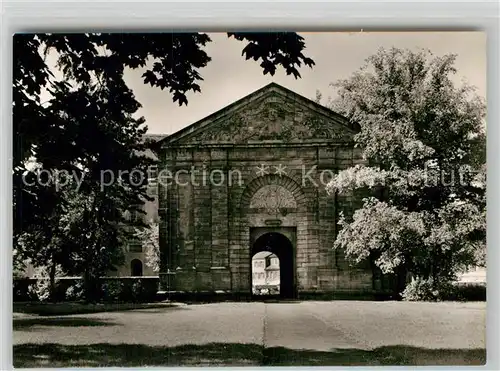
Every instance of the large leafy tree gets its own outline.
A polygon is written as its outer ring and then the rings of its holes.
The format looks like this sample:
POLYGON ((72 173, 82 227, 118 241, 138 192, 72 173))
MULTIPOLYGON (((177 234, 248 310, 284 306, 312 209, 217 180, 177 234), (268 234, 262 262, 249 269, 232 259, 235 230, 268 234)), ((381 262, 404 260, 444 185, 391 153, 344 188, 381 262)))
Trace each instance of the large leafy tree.
MULTIPOLYGON (((154 161, 145 154, 148 144, 143 141, 144 132, 143 119, 134 119, 126 99, 116 106, 112 103, 116 96, 111 84, 99 85, 90 83, 72 91, 64 84, 54 94, 49 106, 52 116, 60 119, 57 123, 62 126, 67 120, 65 138, 69 143, 50 137, 51 145, 37 145, 37 168, 25 174, 34 178, 39 170, 58 171, 57 177, 45 179, 41 189, 43 193, 34 193, 35 205, 40 207, 39 219, 21 230, 16 253, 38 267, 48 266, 52 293, 54 289, 56 266, 62 267, 63 271, 70 274, 81 274, 85 279, 86 298, 90 300, 95 297, 98 279, 109 269, 122 261, 122 246, 127 234, 125 211, 139 208, 142 202, 149 199, 146 193, 145 174, 154 161), (144 174, 144 179, 137 179, 144 174)), ((37 186, 41 183, 33 180, 29 183, 37 186)))
POLYGON ((434 289, 455 278, 455 274, 473 264, 484 263, 486 218, 485 213, 485 104, 468 84, 458 87, 452 82, 455 55, 436 57, 429 52, 415 52, 397 49, 383 50, 367 59, 367 64, 349 78, 334 84, 338 91, 338 98, 332 102, 332 109, 359 123, 362 129, 355 137, 356 145, 362 149, 366 163, 341 171, 327 187, 330 192, 348 193, 365 196, 362 206, 351 216, 343 216, 340 221, 341 229, 335 241, 335 247, 344 249, 348 257, 357 262, 369 258, 383 273, 395 273, 399 278, 398 291, 403 290, 407 273, 432 283, 434 289))
MULTIPOLYGON (((211 40, 205 33, 112 34, 100 33, 96 34, 19 34, 14 37, 13 119, 13 194, 15 263, 30 257, 35 264, 67 267, 67 271, 82 273, 87 277, 89 293, 96 278, 111 265, 120 261, 118 250, 123 239, 118 227, 124 224, 123 212, 138 209, 147 197, 145 186, 130 176, 120 177, 120 181, 101 188, 103 171, 116 175, 121 170, 136 170, 144 172, 152 162, 142 154, 153 145, 142 140, 147 129, 142 118, 133 118, 140 105, 123 79, 125 68, 142 69, 144 83, 168 91, 172 99, 180 105, 187 105, 187 93, 201 91, 200 83, 203 79, 200 72, 211 60, 203 49, 211 40), (75 190, 73 181, 63 189, 53 183, 41 184, 38 176, 40 168, 47 171, 66 171, 85 181, 75 190), (58 56, 57 66, 63 78, 58 80, 45 59, 50 52, 58 56), (51 98, 48 102, 41 102, 43 90, 50 92, 51 98), (26 165, 33 158, 38 167, 30 167, 26 165), (67 264, 69 256, 74 265, 67 264)), ((287 74, 300 77, 298 70, 303 64, 310 67, 315 63, 303 54, 305 46, 303 38, 294 33, 229 33, 228 36, 247 43, 241 55, 259 62, 264 73, 273 75, 278 68, 283 68, 287 74)))

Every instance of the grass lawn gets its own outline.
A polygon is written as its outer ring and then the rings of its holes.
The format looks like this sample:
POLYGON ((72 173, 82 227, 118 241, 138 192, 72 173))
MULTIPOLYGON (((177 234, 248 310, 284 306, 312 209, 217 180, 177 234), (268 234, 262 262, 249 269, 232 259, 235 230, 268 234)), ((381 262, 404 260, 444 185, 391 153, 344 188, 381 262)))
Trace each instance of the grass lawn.
POLYGON ((240 366, 252 365, 257 366, 335 366, 420 365, 484 365, 486 361, 486 353, 485 349, 461 350, 438 349, 432 350, 410 347, 382 347, 372 350, 350 349, 337 349, 330 351, 295 350, 282 347, 273 347, 267 348, 262 345, 254 344, 224 343, 212 343, 201 345, 184 345, 172 347, 135 344, 111 344, 104 343, 88 345, 35 344, 22 344, 14 347, 14 366, 26 368, 41 367, 130 367, 153 366, 240 366))

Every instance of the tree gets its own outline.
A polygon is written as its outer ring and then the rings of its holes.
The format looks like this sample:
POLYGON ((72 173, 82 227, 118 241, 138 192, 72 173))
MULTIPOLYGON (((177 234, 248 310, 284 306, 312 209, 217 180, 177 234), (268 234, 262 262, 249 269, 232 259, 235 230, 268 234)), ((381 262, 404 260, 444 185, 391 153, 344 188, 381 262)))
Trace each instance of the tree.
POLYGON ((71 120, 74 133, 72 138, 74 143, 82 143, 82 146, 74 149, 79 153, 77 162, 72 168, 73 173, 77 173, 79 179, 83 179, 78 190, 74 188, 66 190, 65 199, 70 209, 63 217, 66 226, 63 243, 60 247, 70 259, 62 266, 68 273, 83 275, 85 296, 88 301, 96 298, 99 290, 99 280, 110 268, 123 262, 123 244, 133 234, 128 226, 138 228, 146 226, 139 220, 126 220, 124 216, 126 211, 142 212, 141 206, 146 200, 151 200, 147 194, 147 175, 149 168, 157 162, 145 154, 149 144, 143 140, 145 129, 143 125, 144 119, 133 119, 134 106, 133 102, 125 98, 120 102, 111 82, 101 85, 88 84, 74 92, 64 92, 64 97, 55 96, 52 108, 60 110, 58 114, 71 120), (82 115, 81 110, 82 103, 86 103, 86 115, 82 115), (118 106, 109 103, 113 100, 118 106))
MULTIPOLYGON (((57 185, 53 184, 39 189, 43 202, 52 203, 58 201, 52 209, 52 213, 47 213, 29 228, 25 228, 18 236, 16 245, 14 251, 14 269, 24 269, 29 263, 35 268, 36 276, 48 277, 50 279, 42 283, 44 293, 43 300, 55 300, 56 280, 56 274, 61 272, 60 267, 63 262, 67 262, 68 254, 64 251, 66 222, 65 217, 75 210, 67 208, 66 198, 60 195, 68 190, 56 190, 57 185)), ((29 174, 34 177, 33 173, 29 174)))
POLYGON ((398 292, 403 291, 407 273, 432 282, 433 290, 454 279, 458 272, 478 263, 478 257, 484 256, 486 220, 485 213, 485 136, 484 129, 485 105, 470 86, 455 87, 451 79, 455 56, 434 57, 430 52, 414 52, 396 49, 382 50, 367 60, 367 64, 349 78, 335 83, 339 94, 331 108, 360 124, 361 130, 355 137, 356 146, 361 148, 367 165, 359 165, 339 172, 327 187, 330 193, 352 191, 370 196, 363 199, 363 206, 350 218, 343 216, 340 221, 341 229, 334 244, 335 248, 343 248, 348 257, 357 262, 368 258, 385 273, 396 273, 399 278, 398 292))
MULTIPOLYGON (((211 60, 202 48, 211 40, 208 35, 201 33, 149 34, 102 34, 17 34, 14 38, 13 124, 14 128, 13 165, 13 193, 15 264, 28 257, 37 265, 54 264, 61 265, 66 271, 85 275, 87 297, 91 298, 96 280, 106 269, 120 261, 120 249, 126 234, 132 233, 122 225, 130 223, 122 218, 125 211, 140 210, 147 197, 145 185, 130 175, 121 176, 103 189, 103 171, 115 177, 118 172, 135 170, 144 173, 152 161, 140 154, 155 145, 142 141, 147 128, 143 118, 135 119, 134 115, 141 106, 123 79, 125 68, 142 68, 144 83, 162 89, 168 89, 174 101, 187 106, 187 92, 201 92, 199 82, 203 80, 199 71, 211 60), (67 173, 84 180, 75 193, 74 182, 65 185, 64 190, 50 182, 50 176, 41 184, 40 169, 49 174, 67 173), (63 75, 61 82, 57 80, 44 59, 50 51, 57 54, 58 66, 63 75), (48 90, 52 98, 47 102, 41 102, 40 96, 43 89, 48 90), (26 165, 32 159, 39 165, 33 168, 26 165)), ((264 73, 273 75, 280 66, 288 73, 300 78, 298 68, 303 65, 311 66, 315 63, 303 54, 305 46, 302 38, 294 33, 231 33, 227 36, 247 42, 242 54, 248 59, 259 61, 264 73)))
POLYGON ((49 274, 52 293, 54 288, 55 266, 61 266, 64 272, 84 277, 86 300, 97 298, 98 280, 108 269, 124 260, 122 247, 127 235, 123 215, 125 211, 138 208, 148 197, 146 193, 145 174, 154 161, 143 154, 149 145, 142 140, 145 132, 144 119, 135 119, 131 116, 136 109, 134 102, 118 95, 111 81, 104 84, 84 84, 72 91, 67 85, 60 85, 54 94, 47 109, 64 135, 46 138, 46 143, 36 146, 36 156, 39 166, 24 173, 33 181, 24 183, 24 190, 39 190, 30 194, 35 201, 33 205, 39 208, 38 219, 34 219, 22 229, 17 245, 25 258, 29 258, 36 267, 48 265, 52 268, 49 274), (37 181, 41 170, 45 170, 46 178, 43 182, 37 181), (137 179, 132 175, 134 171, 145 178, 137 179), (31 243, 22 243, 26 239, 31 243))
POLYGON ((322 92, 321 94, 320 90, 316 90, 316 93, 314 101, 319 104, 321 104, 322 96, 322 92))
MULTIPOLYGON (((191 92, 202 92, 199 82, 203 80, 199 70, 207 66, 210 58, 203 49, 211 40, 207 34, 201 33, 111 34, 101 33, 96 34, 17 34, 14 38, 14 80, 13 84, 14 116, 14 169, 21 166, 43 140, 57 134, 64 135, 52 123, 52 117, 40 100, 40 94, 43 88, 48 88, 51 92, 61 87, 53 81, 55 77, 43 58, 51 51, 57 53, 59 67, 64 75, 65 82, 71 81, 76 84, 88 84, 93 80, 102 83, 111 84, 117 96, 117 100, 127 98, 134 112, 139 108, 139 104, 123 80, 124 68, 140 68, 144 70, 143 77, 145 83, 163 90, 168 89, 174 101, 182 105, 188 103, 186 93, 191 92)), ((259 61, 264 73, 274 75, 277 68, 282 67, 287 74, 301 77, 298 68, 304 65, 312 67, 315 62, 303 54, 305 46, 303 38, 295 33, 229 33, 228 36, 247 43, 242 52, 246 59, 253 59, 259 61)))
MULTIPOLYGON (((118 112, 119 107, 125 107, 128 114, 134 114, 140 106, 132 92, 126 85, 123 78, 125 68, 140 68, 144 70, 144 82, 160 89, 168 89, 172 96, 180 105, 187 104, 187 92, 201 92, 199 82, 203 80, 199 70, 207 65, 210 58, 203 49, 211 40, 207 34, 200 33, 144 34, 139 33, 119 34, 16 34, 14 39, 13 124, 14 227, 15 235, 26 226, 36 223, 39 213, 33 213, 37 208, 37 189, 24 185, 22 175, 26 170, 25 162, 34 156, 47 169, 62 168, 75 161, 88 145, 96 145, 95 141, 74 142, 73 138, 74 130, 68 118, 54 113, 53 105, 76 104, 83 115, 92 101, 82 94, 79 101, 68 102, 64 99, 67 91, 91 85, 106 87, 113 94, 108 106, 118 112), (57 82, 44 57, 51 51, 58 55, 58 66, 64 76, 62 82, 57 82), (39 100, 43 88, 57 97, 48 104, 39 100)), ((229 33, 228 36, 247 43, 242 53, 246 58, 259 61, 264 73, 274 75, 277 68, 282 67, 288 73, 300 78, 298 68, 303 65, 311 66, 315 63, 303 54, 305 45, 302 37, 294 33, 229 33)))

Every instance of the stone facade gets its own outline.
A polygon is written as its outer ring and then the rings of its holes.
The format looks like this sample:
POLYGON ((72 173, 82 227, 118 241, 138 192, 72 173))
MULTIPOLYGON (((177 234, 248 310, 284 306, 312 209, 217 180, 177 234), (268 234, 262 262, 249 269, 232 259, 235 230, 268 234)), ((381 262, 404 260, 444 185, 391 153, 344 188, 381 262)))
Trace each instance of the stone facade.
POLYGON ((359 128, 334 112, 276 84, 270 84, 225 108, 161 141, 159 177, 159 204, 161 261, 160 278, 162 292, 227 292, 237 295, 251 294, 251 256, 258 251, 277 251, 283 273, 283 253, 289 258, 289 276, 281 276, 282 287, 286 279, 293 288, 286 295, 298 297, 307 293, 351 292, 372 292, 374 285, 373 275, 368 264, 350 266, 341 252, 332 250, 340 211, 351 214, 357 203, 350 195, 328 195, 324 187, 333 173, 362 162, 361 154, 353 145, 353 137, 359 128))

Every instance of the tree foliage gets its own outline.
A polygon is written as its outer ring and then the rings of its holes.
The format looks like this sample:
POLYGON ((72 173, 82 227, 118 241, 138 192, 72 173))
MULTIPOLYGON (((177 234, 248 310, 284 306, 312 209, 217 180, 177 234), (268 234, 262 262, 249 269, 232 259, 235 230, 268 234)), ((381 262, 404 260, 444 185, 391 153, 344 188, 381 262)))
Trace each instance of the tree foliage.
MULTIPOLYGON (((126 68, 139 68, 144 71, 142 76, 145 83, 163 90, 167 89, 176 103, 187 105, 187 92, 201 92, 200 83, 203 79, 200 72, 210 62, 210 58, 203 49, 212 39, 205 33, 168 33, 146 34, 139 33, 117 34, 98 33, 100 34, 17 34, 14 38, 14 80, 13 84, 14 102, 14 150, 15 168, 29 157, 33 148, 42 142, 42 138, 57 138, 64 134, 58 133, 60 128, 52 122, 54 118, 40 100, 40 92, 45 88, 52 92, 59 91, 69 80, 78 84, 89 85, 93 80, 115 92, 112 102, 115 109, 122 108, 133 113, 141 106, 123 80, 123 75, 126 68), (58 84, 54 82, 54 76, 44 58, 50 51, 58 54, 58 65, 64 76, 64 83, 58 84)), ((303 54, 305 45, 302 37, 294 33, 230 33, 229 36, 247 43, 242 53, 247 59, 261 60, 262 73, 273 75, 278 68, 283 68, 287 74, 301 77, 298 68, 303 65, 313 67, 314 61, 303 54)))
MULTIPOLYGON (((49 127, 50 135, 46 136, 44 141, 34 146, 33 154, 38 166, 24 170, 21 180, 31 178, 31 182, 23 182, 20 190, 22 192, 20 222, 23 226, 15 237, 27 238, 31 243, 16 244, 23 257, 29 258, 34 266, 60 265, 66 273, 83 275, 86 283, 86 298, 90 301, 97 286, 96 281, 109 269, 123 260, 122 247, 126 230, 123 226, 127 221, 123 219, 124 212, 137 207, 147 199, 146 184, 129 175, 134 171, 144 175, 154 161, 143 154, 148 146, 143 140, 145 131, 143 118, 135 120, 132 116, 138 106, 125 93, 120 100, 120 93, 110 81, 99 83, 92 81, 72 89, 68 84, 59 84, 52 94, 52 98, 44 112, 54 118, 49 127), (27 224, 23 214, 30 209, 37 212, 27 224), (44 176, 40 177, 41 171, 45 171, 44 176)), ((51 268, 50 279, 54 283, 55 271, 51 268)))
POLYGON ((456 88, 451 77, 456 71, 454 67, 455 55, 436 57, 429 52, 415 52, 397 49, 382 50, 367 60, 367 64, 349 78, 335 83, 339 94, 331 108, 360 124, 361 130, 355 137, 356 145, 362 149, 366 163, 341 171, 327 187, 331 193, 352 191, 369 193, 361 208, 355 211, 352 218, 342 217, 340 221, 341 229, 335 242, 335 247, 345 249, 347 256, 356 261, 371 258, 384 273, 410 274, 425 279, 432 278, 433 284, 453 279, 458 272, 478 263, 478 257, 484 257, 486 220, 485 202, 485 104, 468 84, 456 88))
MULTIPOLYGON (((14 36, 13 121, 13 174, 14 264, 21 263, 27 259, 37 266, 61 266, 65 271, 84 275, 87 283, 87 294, 91 294, 93 281, 110 267, 121 262, 123 242, 131 232, 123 226, 131 223, 123 218, 125 211, 140 210, 147 197, 145 184, 129 174, 133 169, 144 174, 153 161, 144 154, 155 146, 143 140, 147 129, 143 118, 134 118, 140 104, 123 79, 125 68, 141 69, 144 83, 168 92, 170 97, 181 105, 187 105, 187 93, 201 91, 200 83, 203 79, 200 72, 211 61, 204 48, 211 40, 205 33, 123 34, 95 33, 91 34, 18 34, 14 36), (59 80, 45 59, 50 52, 57 56, 57 68, 63 76, 59 80), (67 172, 63 187, 48 176, 67 172), (103 172, 114 177, 114 181, 103 188, 103 172), (49 102, 41 102, 44 90, 50 93, 49 102), (121 172, 128 171, 128 175, 116 176, 121 172), (30 161, 37 166, 28 166, 30 161), (41 178, 40 171, 46 171, 41 178), (77 179, 84 179, 79 185, 77 179)), ((264 73, 273 75, 278 68, 283 68, 287 74, 299 77, 298 67, 305 65, 310 67, 315 63, 303 54, 305 46, 302 37, 294 33, 230 33, 229 36, 246 43, 242 54, 248 59, 259 61, 264 73)), ((138 224, 131 229, 145 227, 138 224)))
POLYGON ((146 228, 136 230, 136 236, 142 243, 142 248, 146 255, 145 264, 149 267, 155 272, 159 272, 160 268, 160 257, 159 234, 159 224, 153 221, 149 221, 146 228))

